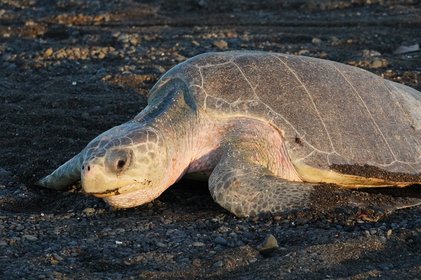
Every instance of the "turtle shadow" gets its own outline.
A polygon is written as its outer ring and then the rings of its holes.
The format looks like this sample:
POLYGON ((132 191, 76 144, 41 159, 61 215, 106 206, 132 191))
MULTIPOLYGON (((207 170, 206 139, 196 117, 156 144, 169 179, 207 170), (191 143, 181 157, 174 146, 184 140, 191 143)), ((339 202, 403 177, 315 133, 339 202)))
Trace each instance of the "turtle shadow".
POLYGON ((188 213, 192 214, 207 213, 212 216, 215 215, 208 212, 227 212, 213 201, 208 189, 206 183, 182 179, 181 181, 167 189, 162 195, 150 203, 136 207, 127 209, 115 209, 109 206, 101 199, 86 195, 81 190, 80 185, 72 186, 69 190, 63 191, 52 190, 29 184, 27 185, 15 182, 0 190, 0 211, 15 213, 53 213, 58 214, 72 212, 80 212, 87 208, 99 208, 103 209, 107 212, 120 213, 118 212, 130 213, 145 212, 151 210, 155 213, 166 211, 172 212, 173 215, 182 216, 188 213))
POLYGON ((102 201, 85 195, 79 191, 65 192, 43 189, 36 186, 26 186, 22 185, 16 188, 10 187, 2 193, 0 201, 0 211, 15 213, 54 213, 56 214, 82 210, 89 207, 108 207, 102 201))
POLYGON ((311 207, 315 210, 323 211, 323 210, 348 207, 357 207, 363 209, 374 209, 381 210, 386 213, 390 213, 396 210, 416 206, 421 204, 421 185, 415 185, 405 188, 394 188, 390 187, 380 188, 367 188, 355 190, 339 188, 333 185, 318 185, 310 198, 312 206, 311 207))
POLYGON ((376 188, 371 188, 361 189, 358 191, 365 192, 371 194, 381 194, 390 196, 395 197, 401 197, 420 198, 421 200, 421 185, 412 185, 407 187, 401 188, 394 187, 376 188))
POLYGON ((263 213, 253 219, 281 221, 286 220, 293 222, 297 225, 322 221, 331 224, 348 227, 350 230, 358 223, 370 222, 374 223, 385 219, 395 213, 403 209, 420 207, 421 203, 421 186, 412 186, 404 189, 400 188, 373 188, 358 190, 343 189, 333 184, 323 184, 315 187, 316 189, 310 196, 306 205, 282 212, 276 213, 263 213))

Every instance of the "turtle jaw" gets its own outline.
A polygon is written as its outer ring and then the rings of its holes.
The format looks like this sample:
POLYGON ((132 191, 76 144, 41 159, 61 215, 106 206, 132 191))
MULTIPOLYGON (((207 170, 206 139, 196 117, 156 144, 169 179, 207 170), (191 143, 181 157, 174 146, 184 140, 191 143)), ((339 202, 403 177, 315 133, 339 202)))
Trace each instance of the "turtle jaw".
POLYGON ((85 192, 86 194, 95 196, 96 197, 104 199, 105 202, 111 206, 117 208, 130 208, 142 205, 146 203, 150 202, 159 196, 166 188, 157 188, 159 189, 139 185, 139 183, 136 183, 128 185, 116 189, 103 192, 85 192))
MULTIPOLYGON (((163 187, 159 188, 146 188, 129 192, 116 194, 102 197, 106 203, 113 207, 118 208, 130 208, 142 205, 148 203, 152 201, 156 198, 161 195, 161 193, 168 187, 163 187)), ((132 186, 127 186, 128 189, 132 186)))
MULTIPOLYGON (((85 194, 104 199, 110 205, 117 208, 126 208, 135 207, 150 202, 161 194, 167 187, 161 187, 162 184, 155 184, 151 181, 146 179, 140 179, 129 176, 123 176, 125 175, 118 176, 107 174, 100 171, 94 176, 83 176, 86 174, 82 174, 82 186, 85 194)), ((95 170, 95 167, 91 167, 91 171, 95 170)))
POLYGON ((85 191, 86 194, 95 196, 96 197, 100 198, 104 198, 121 195, 123 194, 127 194, 138 191, 145 191, 146 188, 150 188, 150 181, 146 180, 143 180, 143 182, 140 182, 136 181, 136 183, 129 184, 115 189, 108 190, 101 192, 89 192, 85 191))

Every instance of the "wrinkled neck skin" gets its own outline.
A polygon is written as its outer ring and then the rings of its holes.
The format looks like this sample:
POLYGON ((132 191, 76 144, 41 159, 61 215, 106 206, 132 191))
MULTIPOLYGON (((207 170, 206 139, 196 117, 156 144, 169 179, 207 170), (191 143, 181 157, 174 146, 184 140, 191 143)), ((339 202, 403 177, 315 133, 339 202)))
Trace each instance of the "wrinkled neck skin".
MULTIPOLYGON (((172 110, 166 112, 160 116, 155 118, 149 125, 159 132, 165 143, 168 163, 166 170, 162 170, 162 183, 160 184, 164 190, 176 182, 185 174, 192 159, 192 153, 190 152, 194 144, 193 137, 195 134, 195 128, 200 126, 201 121, 196 112, 183 112, 180 110, 172 110)), ((139 122, 143 122, 140 118, 139 122)), ((146 114, 149 112, 146 109, 146 114)))

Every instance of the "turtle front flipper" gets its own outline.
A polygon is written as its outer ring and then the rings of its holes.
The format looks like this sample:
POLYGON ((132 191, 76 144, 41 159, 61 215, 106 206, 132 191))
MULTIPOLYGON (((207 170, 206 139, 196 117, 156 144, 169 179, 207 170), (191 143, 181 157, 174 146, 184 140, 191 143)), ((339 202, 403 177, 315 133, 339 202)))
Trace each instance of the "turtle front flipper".
POLYGON ((81 176, 81 169, 83 158, 82 152, 78 154, 59 167, 52 173, 36 182, 36 185, 47 188, 51 189, 60 190, 64 190, 72 184, 80 180, 81 176))
POLYGON ((275 213, 298 209, 304 209, 310 207, 311 194, 315 190, 314 184, 302 182, 289 157, 281 133, 273 127, 256 120, 240 120, 232 127, 220 149, 222 156, 209 177, 209 188, 212 196, 216 202, 229 211, 240 217, 254 216, 266 212, 275 213))
POLYGON ((283 212, 296 209, 305 209, 310 206, 311 194, 315 189, 313 185, 301 182, 288 181, 276 176, 268 169, 261 165, 255 163, 243 156, 245 151, 241 149, 241 152, 231 152, 226 154, 215 168, 212 173, 209 179, 209 189, 214 200, 224 208, 240 217, 254 216, 259 214, 268 212, 272 213, 283 212))

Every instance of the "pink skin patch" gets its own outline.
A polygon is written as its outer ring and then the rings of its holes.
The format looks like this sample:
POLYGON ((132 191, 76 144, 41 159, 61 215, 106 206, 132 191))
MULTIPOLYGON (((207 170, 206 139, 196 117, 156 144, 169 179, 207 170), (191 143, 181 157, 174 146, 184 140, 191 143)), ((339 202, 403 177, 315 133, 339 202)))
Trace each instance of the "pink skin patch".
MULTIPOLYGON (((196 155, 191 162, 186 173, 204 173, 210 175, 215 166, 217 165, 221 158, 227 151, 227 145, 231 145, 235 150, 235 143, 250 145, 252 145, 254 153, 250 159, 265 166, 277 176, 287 180, 301 182, 301 179, 290 160, 281 132, 270 125, 259 120, 248 118, 235 118, 213 123, 212 126, 202 129, 196 142, 196 155), (208 136, 209 131, 213 132, 212 138, 208 136)), ((242 148, 238 147, 240 154, 242 148)))

